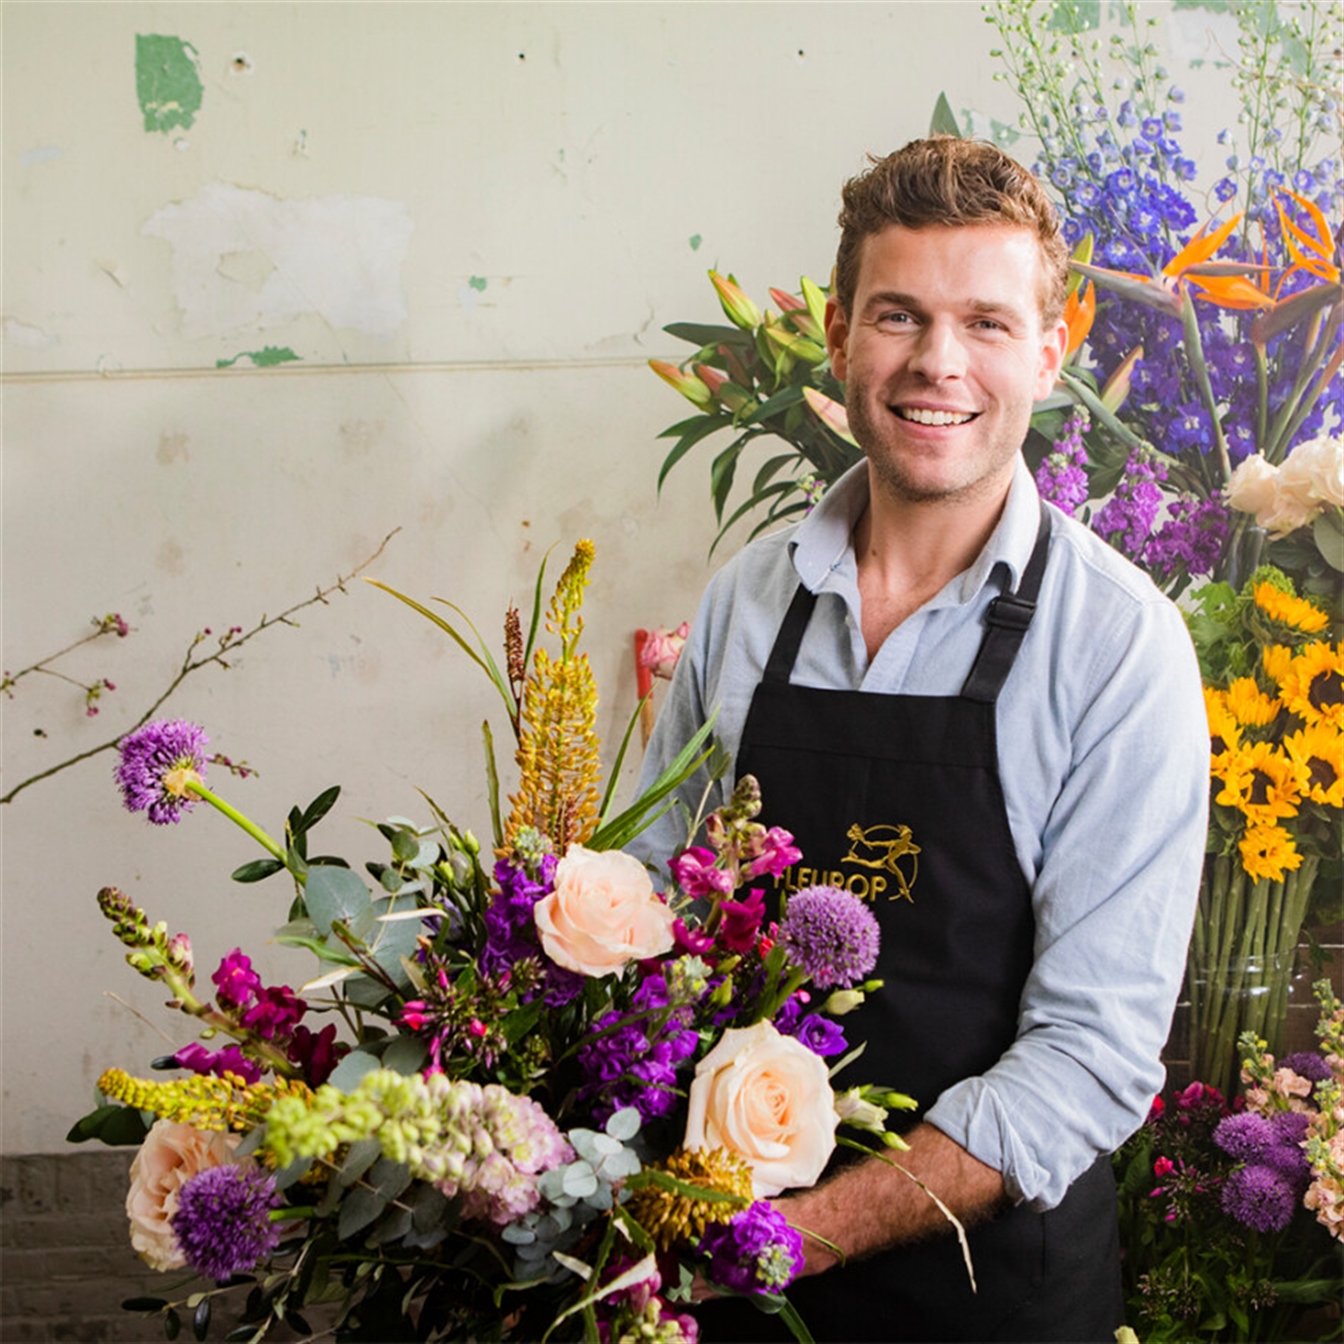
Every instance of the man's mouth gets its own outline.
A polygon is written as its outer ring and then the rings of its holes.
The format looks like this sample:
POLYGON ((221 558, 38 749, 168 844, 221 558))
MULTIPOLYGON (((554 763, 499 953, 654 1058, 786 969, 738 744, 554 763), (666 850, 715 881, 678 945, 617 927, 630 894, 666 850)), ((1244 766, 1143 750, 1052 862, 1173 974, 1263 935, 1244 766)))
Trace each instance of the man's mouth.
POLYGON ((940 427, 965 424, 975 418, 975 413, 928 409, 916 407, 897 406, 892 408, 897 417, 922 425, 940 427))

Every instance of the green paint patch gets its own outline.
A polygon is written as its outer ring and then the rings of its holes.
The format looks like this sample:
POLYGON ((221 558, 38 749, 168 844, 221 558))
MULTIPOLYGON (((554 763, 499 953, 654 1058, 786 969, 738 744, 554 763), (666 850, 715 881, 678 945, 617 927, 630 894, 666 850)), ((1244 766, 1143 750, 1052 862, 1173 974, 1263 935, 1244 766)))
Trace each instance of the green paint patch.
POLYGON ((157 34, 136 34, 136 79, 137 95, 146 131, 167 132, 176 127, 190 128, 201 105, 203 88, 199 73, 198 54, 192 45, 177 37, 157 34))
POLYGON ((695 251, 699 249, 702 243, 702 236, 697 233, 690 236, 688 241, 691 250, 695 251))
POLYGON ((241 360, 249 360, 254 367, 262 368, 271 367, 285 363, 298 361, 302 359, 289 347, 266 346, 262 350, 241 352, 230 359, 221 359, 216 361, 215 368, 225 368, 234 366, 241 360))
POLYGON ((486 277, 472 275, 469 279, 468 283, 471 288, 479 292, 483 292, 487 288, 488 282, 486 277))
POLYGON ((1068 33, 1075 33, 1093 30, 1100 27, 1102 16, 1102 0, 1056 0, 1047 25, 1050 30, 1068 33))

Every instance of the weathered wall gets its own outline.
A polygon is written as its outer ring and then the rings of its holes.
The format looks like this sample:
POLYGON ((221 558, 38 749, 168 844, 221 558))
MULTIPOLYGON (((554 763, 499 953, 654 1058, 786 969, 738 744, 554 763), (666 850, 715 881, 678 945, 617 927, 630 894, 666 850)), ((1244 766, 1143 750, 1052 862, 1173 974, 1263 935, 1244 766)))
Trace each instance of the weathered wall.
MULTIPOLYGON (((5 705, 3 791, 123 732, 170 682, 195 632, 254 626, 352 569, 399 527, 372 572, 408 592, 453 598, 489 633, 511 598, 526 603, 541 554, 590 535, 598 547, 585 636, 603 690, 600 729, 613 746, 633 706, 632 631, 689 617, 708 572, 707 455, 691 456, 657 496, 658 432, 687 410, 644 366, 688 351, 660 331, 667 321, 717 319, 706 268, 733 270, 753 295, 830 272, 839 184, 865 160, 923 131, 943 86, 954 105, 1013 118, 1012 95, 992 80, 991 37, 976 4, 4 4, 4 666, 13 674, 80 637, 91 617, 119 611, 134 632, 93 643, 55 665, 75 680, 115 682, 87 718, 80 689, 53 677, 25 676, 5 705), (137 82, 137 43, 154 36, 178 67, 164 89, 137 82)), ((203 981, 223 953, 241 944, 272 977, 298 984, 312 972, 307 955, 265 945, 287 902, 277 884, 237 887, 228 871, 260 851, 213 812, 159 830, 119 810, 106 753, 24 789, 4 807, 4 1151, 55 1154, 106 1066, 134 1069, 192 1035, 123 964, 93 898, 109 882, 194 940, 203 981)), ((487 830, 478 725, 499 704, 455 647, 394 601, 359 583, 184 682, 163 712, 204 722, 217 750, 260 771, 245 781, 214 773, 217 788, 269 829, 333 781, 347 790, 319 836, 358 859, 379 854, 360 818, 424 814, 422 788, 462 822, 487 830)))

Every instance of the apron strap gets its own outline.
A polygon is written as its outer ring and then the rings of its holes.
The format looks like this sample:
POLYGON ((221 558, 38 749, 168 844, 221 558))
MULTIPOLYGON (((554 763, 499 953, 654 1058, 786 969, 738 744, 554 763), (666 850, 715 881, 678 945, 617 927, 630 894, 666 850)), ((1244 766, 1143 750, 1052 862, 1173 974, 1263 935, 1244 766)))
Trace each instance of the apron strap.
MULTIPOLYGON (((1042 500, 1040 522, 1035 545, 1016 592, 1004 593, 991 601, 986 616, 987 629, 974 664, 960 692, 961 697, 984 703, 994 703, 1009 673, 1035 611, 1037 597, 1047 561, 1051 526, 1048 508, 1042 500)), ((782 622, 762 676, 763 683, 787 684, 818 596, 800 583, 782 622)))
POLYGON ((960 692, 963 698, 983 703, 994 703, 1008 676, 1036 609, 1036 600, 1046 565, 1051 526, 1049 510, 1042 500, 1039 528, 1034 548, 1016 591, 1002 594, 991 601, 986 614, 987 630, 973 666, 960 692))

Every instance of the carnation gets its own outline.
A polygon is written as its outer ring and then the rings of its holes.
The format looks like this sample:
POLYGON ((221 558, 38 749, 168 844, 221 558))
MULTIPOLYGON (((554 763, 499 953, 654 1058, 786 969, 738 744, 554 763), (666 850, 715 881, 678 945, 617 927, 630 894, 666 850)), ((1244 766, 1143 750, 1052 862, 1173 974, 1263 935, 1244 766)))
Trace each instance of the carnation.
POLYGON ((222 1165, 198 1174, 182 1188, 172 1226, 188 1265, 204 1276, 222 1281, 253 1269, 274 1251, 280 1240, 280 1225, 270 1219, 270 1212, 282 1202, 271 1175, 252 1164, 222 1165))
POLYGON ((789 959, 807 974, 818 988, 849 987, 861 981, 876 965, 880 939, 878 921, 866 905, 852 894, 831 886, 815 886, 799 890, 790 897, 779 931, 778 941, 785 949, 789 959))

